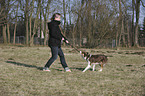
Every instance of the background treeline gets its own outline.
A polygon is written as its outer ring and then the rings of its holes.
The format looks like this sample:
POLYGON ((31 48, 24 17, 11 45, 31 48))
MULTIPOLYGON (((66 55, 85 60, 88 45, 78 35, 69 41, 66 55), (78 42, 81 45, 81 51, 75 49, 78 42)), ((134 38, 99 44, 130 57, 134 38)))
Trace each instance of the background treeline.
POLYGON ((64 34, 69 40, 73 45, 83 47, 91 47, 89 48, 98 47, 130 47, 134 46, 138 47, 141 46, 145 46, 145 16, 143 23, 139 27, 140 12, 140 8, 145 6, 144 2, 141 0, 0 0, 0 42, 5 44, 10 43, 14 44, 19 43, 25 44, 29 46, 33 46, 35 44, 47 45, 48 37, 48 33, 49 31, 47 27, 47 23, 49 22, 52 15, 57 12, 61 13, 63 17, 62 28, 64 34))

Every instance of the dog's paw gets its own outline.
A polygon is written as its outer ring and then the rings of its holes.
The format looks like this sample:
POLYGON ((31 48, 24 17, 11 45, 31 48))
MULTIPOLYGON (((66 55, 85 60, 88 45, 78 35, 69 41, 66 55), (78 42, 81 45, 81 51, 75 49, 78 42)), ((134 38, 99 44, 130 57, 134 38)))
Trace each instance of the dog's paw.
POLYGON ((101 69, 98 71, 101 72, 103 70, 101 69))

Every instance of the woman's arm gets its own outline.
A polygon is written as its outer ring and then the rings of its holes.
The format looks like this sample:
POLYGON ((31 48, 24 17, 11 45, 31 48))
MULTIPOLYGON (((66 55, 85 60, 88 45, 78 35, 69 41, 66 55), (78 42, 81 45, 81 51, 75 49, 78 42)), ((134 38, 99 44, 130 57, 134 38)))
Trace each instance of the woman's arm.
POLYGON ((61 40, 62 38, 61 32, 60 34, 57 29, 54 25, 48 23, 48 25, 50 32, 50 36, 56 39, 61 40))
POLYGON ((62 40, 67 43, 69 43, 69 42, 65 36, 64 36, 61 28, 59 24, 60 31, 61 29, 62 40))

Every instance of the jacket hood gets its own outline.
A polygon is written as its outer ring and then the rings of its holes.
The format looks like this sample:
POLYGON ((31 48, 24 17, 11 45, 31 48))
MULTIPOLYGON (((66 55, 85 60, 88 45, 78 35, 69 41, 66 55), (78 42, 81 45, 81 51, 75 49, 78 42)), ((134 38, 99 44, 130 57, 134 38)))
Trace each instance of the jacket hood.
POLYGON ((51 21, 57 25, 60 25, 61 22, 56 20, 51 21))

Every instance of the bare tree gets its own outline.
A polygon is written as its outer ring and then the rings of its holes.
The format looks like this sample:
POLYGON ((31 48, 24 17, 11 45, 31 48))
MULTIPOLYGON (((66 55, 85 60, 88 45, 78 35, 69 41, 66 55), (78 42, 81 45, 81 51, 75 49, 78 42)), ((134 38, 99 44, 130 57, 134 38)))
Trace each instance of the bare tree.
POLYGON ((2 25, 2 30, 3 28, 2 32, 4 43, 7 43, 6 28, 6 24, 5 26, 6 22, 6 11, 5 13, 6 5, 5 7, 6 3, 4 0, 2 3, 1 1, 1 19, 0 20, 1 20, 0 24, 2 25))
POLYGON ((5 43, 10 43, 10 34, 9 29, 8 18, 8 14, 10 10, 10 0, 6 0, 8 1, 1 1, 0 6, 1 7, 0 12, 1 13, 0 18, 1 22, 0 20, 0 25, 2 25, 3 31, 3 35, 4 43, 7 44, 5 43), (8 36, 7 37, 7 35, 8 35, 8 36))
POLYGON ((36 33, 36 29, 38 25, 39 21, 38 23, 39 19, 38 20, 40 13, 41 8, 40 10, 41 2, 41 0, 39 0, 39 2, 37 4, 38 7, 37 8, 36 19, 35 17, 34 23, 32 35, 30 41, 29 40, 30 46, 33 46, 34 44, 33 40, 34 42, 34 37, 36 33))
MULTIPOLYGON (((63 28, 64 32, 63 33, 65 37, 66 35, 66 2, 67 1, 63 0, 63 11, 64 19, 64 23, 63 28)), ((65 46, 65 43, 64 44, 65 46)))
POLYGON ((142 4, 142 6, 145 7, 142 1, 143 0, 132 0, 134 7, 135 5, 136 18, 135 31, 134 45, 135 47, 139 47, 139 41, 138 43, 139 39, 138 38, 139 34, 138 29, 139 31, 138 27, 139 29, 138 23, 139 25, 139 20, 140 8, 141 2, 142 4))
MULTIPOLYGON (((32 0, 32 2, 30 3, 31 6, 30 6, 29 28, 30 30, 29 31, 30 40, 31 40, 31 35, 32 35, 32 15, 34 11, 34 2, 35 0, 32 0)), ((29 45, 29 46, 31 46, 29 45)), ((30 43, 29 43, 30 44, 30 43)))
MULTIPOLYGON (((76 17, 74 22, 76 23, 72 25, 74 26, 73 27, 71 33, 72 33, 72 37, 73 45, 75 45, 76 39, 74 38, 77 38, 78 34, 76 33, 79 33, 79 43, 78 43, 81 47, 82 34, 84 33, 82 31, 84 30, 82 30, 84 26, 83 23, 84 22, 83 19, 83 13, 82 15, 83 11, 83 9, 85 13, 86 9, 85 11, 84 9, 84 5, 87 3, 83 0, 82 0, 80 8, 77 9, 76 7, 75 11, 72 7, 72 13, 75 14, 76 17)), ((69 20, 71 21, 71 19, 69 20)), ((71 22, 69 23, 71 24, 71 22)))
POLYGON ((25 0, 26 3, 24 8, 25 8, 24 12, 25 18, 25 22, 26 34, 26 45, 30 44, 29 43, 29 31, 28 27, 29 19, 29 0, 25 0))
POLYGON ((47 41, 47 32, 48 34, 47 25, 47 19, 49 18, 49 14, 56 12, 58 12, 62 13, 64 18, 63 27, 63 32, 65 36, 73 39, 73 44, 77 44, 82 47, 82 38, 87 38, 87 46, 90 47, 103 46, 109 42, 110 42, 116 38, 116 46, 120 46, 123 45, 131 47, 130 46, 135 42, 135 46, 139 46, 138 41, 138 29, 140 6, 144 6, 143 1, 141 0, 132 0, 132 8, 133 12, 132 17, 132 29, 130 24, 131 20, 128 17, 128 10, 131 10, 128 8, 131 1, 129 0, 76 0, 24 0, 5 0, 2 2, 0 2, 1 6, 0 7, 0 25, 2 29, 3 27, 3 35, 4 41, 5 43, 10 42, 10 33, 14 28, 14 39, 13 44, 15 44, 15 40, 16 32, 20 33, 20 32, 16 31, 17 27, 17 20, 19 23, 18 15, 21 14, 23 18, 22 19, 25 23, 24 28, 26 40, 26 44, 32 46, 34 42, 34 37, 38 35, 36 35, 38 28, 40 31, 40 39, 43 31, 44 37, 44 45, 46 45, 47 41), (136 20, 135 29, 134 27, 134 13, 136 16, 136 20), (11 24, 11 22, 15 22, 15 26, 13 29, 11 24), (15 15, 10 16, 10 11, 11 9, 14 14, 15 15), (20 6, 15 5, 18 1, 20 5, 20 6), (14 5, 13 8, 11 3, 15 3, 14 5), (134 28, 135 30, 135 35, 134 32, 134 28))
POLYGON ((8 45, 10 42, 10 32, 9 25, 11 24, 7 23, 7 28, 8 40, 8 45))
MULTIPOLYGON (((4 14, 5 9, 4 11, 4 6, 1 6, 0 9, 0 26, 4 25, 4 23, 5 25, 7 20, 5 19, 6 17, 5 12, 4 14)), ((3 4, 2 2, 1 4, 3 4)))
POLYGON ((16 31, 17 23, 18 11, 19 4, 18 2, 16 11, 16 15, 15 19, 16 17, 15 24, 14 31, 13 44, 15 44, 16 31))
POLYGON ((131 32, 131 46, 135 45, 134 44, 134 10, 135 12, 134 4, 134 0, 132 0, 132 19, 131 32))
POLYGON ((47 30, 47 20, 49 16, 50 11, 49 10, 50 9, 50 3, 51 3, 51 0, 45 1, 45 0, 43 1, 43 7, 46 1, 47 3, 46 7, 44 7, 44 9, 42 10, 43 16, 44 17, 44 36, 46 36, 44 37, 44 45, 46 45, 47 44, 47 40, 48 38, 47 38, 48 30, 47 30), (44 10, 45 9, 45 10, 44 10))
MULTIPOLYGON (((120 47, 121 35, 120 30, 122 23, 122 13, 121 0, 119 0, 119 15, 118 24, 118 28, 116 36, 116 41, 117 43, 118 42, 118 35, 120 37, 119 42, 119 45, 120 47), (120 32, 120 36, 119 35, 120 32)), ((116 43, 116 44, 117 46, 118 44, 116 43)))
POLYGON ((129 25, 128 21, 130 20, 127 20, 127 25, 126 23, 127 29, 127 33, 128 45, 129 49, 131 46, 131 39, 130 36, 131 38, 130 34, 129 25))
POLYGON ((6 25, 3 25, 3 34, 4 44, 8 43, 7 42, 7 38, 6 31, 6 25))
POLYGON ((92 23, 92 19, 91 12, 92 11, 91 6, 92 2, 93 1, 89 0, 88 1, 86 4, 87 7, 88 5, 87 14, 88 19, 87 17, 88 21, 87 24, 88 22, 88 29, 87 27, 88 31, 87 29, 88 35, 88 45, 91 46, 92 44, 92 25, 91 27, 92 23), (88 3, 88 4, 87 5, 87 3, 88 3))
MULTIPOLYGON (((7 31, 8 39, 8 43, 10 43, 10 33, 9 26, 9 22, 7 22, 7 31)), ((8 14, 10 10, 10 0, 7 1, 7 7, 8 5, 7 10, 7 14, 6 12, 7 16, 7 20, 9 17, 9 15, 8 14)))
POLYGON ((138 26, 139 20, 140 6, 140 1, 142 0, 136 0, 136 3, 134 2, 136 14, 136 19, 135 32, 135 39, 134 46, 139 47, 138 38, 139 33, 138 32, 138 26))
POLYGON ((124 23, 124 38, 123 39, 127 48, 128 46, 130 49, 131 45, 131 37, 130 26, 133 26, 130 24, 129 26, 129 19, 130 21, 132 20, 128 18, 130 17, 129 14, 127 12, 128 8, 132 7, 131 8, 133 7, 131 6, 126 4, 127 0, 126 0, 123 2, 124 6, 124 20, 125 18, 124 23), (127 35, 127 36, 126 37, 126 35, 127 35))

